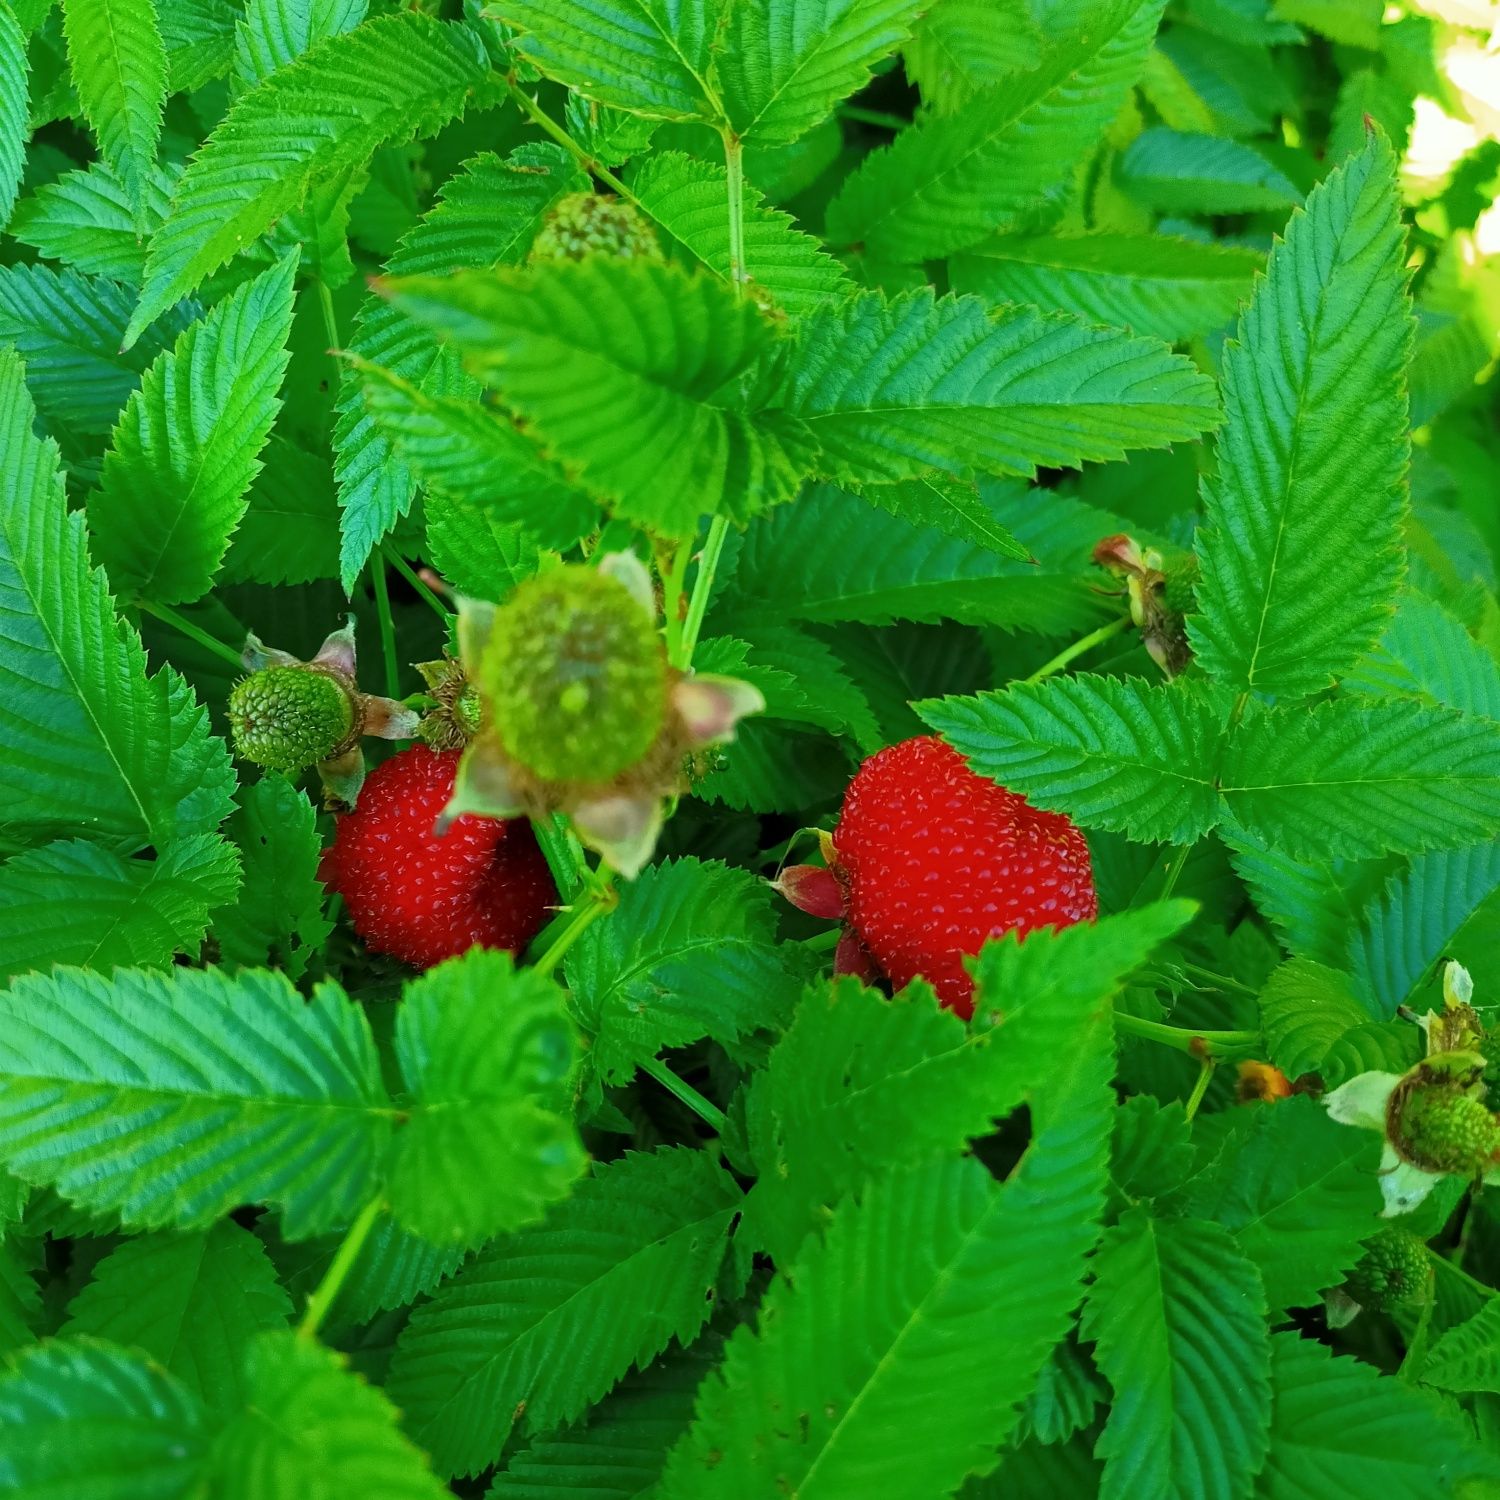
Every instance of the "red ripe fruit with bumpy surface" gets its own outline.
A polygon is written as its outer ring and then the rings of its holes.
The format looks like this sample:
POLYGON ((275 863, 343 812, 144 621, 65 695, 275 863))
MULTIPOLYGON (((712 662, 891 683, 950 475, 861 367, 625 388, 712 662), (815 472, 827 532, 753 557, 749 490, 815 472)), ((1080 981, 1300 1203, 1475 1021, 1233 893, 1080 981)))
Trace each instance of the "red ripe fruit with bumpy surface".
POLYGON ((519 952, 544 925, 558 894, 528 821, 462 816, 439 838, 433 826, 452 793, 460 751, 435 752, 419 744, 384 761, 366 780, 354 811, 339 818, 334 842, 325 852, 320 873, 325 884, 343 896, 356 930, 372 952, 390 954, 424 970, 475 945, 519 952))
POLYGON ((942 1003, 967 1019, 973 1008, 972 982, 962 962, 994 934, 1064 926, 1097 916, 1097 901, 1086 840, 1067 817, 1034 809, 1023 797, 973 773, 958 753, 936 737, 921 737, 884 749, 865 761, 848 788, 833 841, 848 888, 848 917, 859 937, 898 989, 920 974, 933 985, 942 1003))

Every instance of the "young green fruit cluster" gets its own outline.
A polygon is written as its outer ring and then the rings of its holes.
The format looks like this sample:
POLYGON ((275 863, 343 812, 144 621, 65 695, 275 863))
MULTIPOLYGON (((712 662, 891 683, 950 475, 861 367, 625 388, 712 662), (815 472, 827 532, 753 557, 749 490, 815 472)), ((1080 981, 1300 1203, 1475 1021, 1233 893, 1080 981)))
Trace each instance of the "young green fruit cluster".
POLYGON ((594 568, 570 565, 526 581, 497 612, 480 667, 482 684, 501 743, 514 762, 549 782, 605 782, 639 762, 656 741, 665 722, 670 681, 664 647, 650 615, 622 582, 594 568))
POLYGON ((561 199, 545 221, 532 246, 530 261, 578 260, 599 253, 619 259, 662 259, 661 249, 651 229, 631 204, 612 196, 580 192, 561 199))
POLYGON ((236 750, 242 758, 269 769, 294 774, 332 757, 354 732, 355 712, 350 693, 330 673, 308 666, 273 665, 251 673, 236 684, 229 697, 227 712, 236 750))
POLYGON ((1413 1163, 1431 1172, 1479 1175, 1490 1165, 1500 1145, 1500 1125, 1483 1100, 1445 1086, 1412 1089, 1401 1102, 1398 1119, 1398 1148, 1413 1163))
POLYGON ((1422 1300, 1426 1294, 1430 1273, 1430 1256, 1424 1241, 1404 1229, 1386 1228, 1368 1242, 1364 1256, 1347 1275, 1344 1291, 1363 1307, 1379 1310, 1422 1300))

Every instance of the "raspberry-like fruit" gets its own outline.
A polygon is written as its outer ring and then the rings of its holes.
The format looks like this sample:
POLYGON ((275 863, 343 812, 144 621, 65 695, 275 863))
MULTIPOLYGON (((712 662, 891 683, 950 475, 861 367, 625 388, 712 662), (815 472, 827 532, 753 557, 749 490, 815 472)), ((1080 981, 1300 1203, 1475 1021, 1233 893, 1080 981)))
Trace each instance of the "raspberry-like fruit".
POLYGON ((366 780, 356 810, 339 818, 334 842, 325 852, 321 872, 324 883, 343 897, 357 932, 372 951, 391 955, 424 969, 477 945, 519 952, 544 925, 558 894, 528 821, 460 816, 441 837, 433 834, 434 824, 452 794, 460 751, 437 752, 417 744, 384 761, 366 780))
POLYGON ((933 985, 941 1001, 964 1018, 973 1013, 972 981, 963 966, 963 956, 976 954, 986 939, 999 933, 1070 925, 1098 914, 1089 851, 1081 833, 1067 817, 1034 809, 1023 797, 973 773, 958 753, 936 737, 921 737, 889 747, 866 760, 848 787, 833 842, 848 891, 848 917, 857 935, 898 988, 920 973, 933 985))
POLYGON ((639 762, 655 742, 666 718, 669 678, 664 647, 650 615, 624 583, 592 567, 565 566, 525 581, 496 613, 481 665, 481 679, 495 731, 512 760, 541 778, 557 782, 602 783, 639 762))
POLYGON ((1401 1094, 1391 1139, 1399 1151, 1414 1164, 1431 1172, 1478 1175, 1490 1165, 1500 1147, 1500 1124, 1482 1100, 1448 1086, 1422 1086, 1401 1094))
POLYGON ((651 229, 631 204, 613 196, 585 193, 568 195, 557 203, 535 238, 530 254, 531 261, 580 260, 595 253, 622 259, 662 259, 661 248, 651 229))
POLYGON ((1367 1243, 1365 1253, 1346 1278, 1344 1290, 1362 1306, 1377 1310, 1423 1300, 1427 1293, 1430 1276, 1430 1256, 1424 1241, 1405 1229, 1389 1228, 1383 1230, 1367 1243))
POLYGON ((349 693, 331 674, 303 666, 276 666, 261 669, 240 680, 231 691, 227 711, 235 746, 240 757, 272 770, 294 773, 325 760, 349 738, 354 725, 354 707, 349 693))

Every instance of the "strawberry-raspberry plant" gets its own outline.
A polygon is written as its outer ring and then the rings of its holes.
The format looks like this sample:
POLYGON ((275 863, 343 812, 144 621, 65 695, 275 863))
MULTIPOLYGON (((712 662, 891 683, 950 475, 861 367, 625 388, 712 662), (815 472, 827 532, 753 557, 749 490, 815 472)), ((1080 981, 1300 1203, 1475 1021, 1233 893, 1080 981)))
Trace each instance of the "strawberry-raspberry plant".
POLYGON ((1483 5, 1107 0, 0 0, 0 1496, 125 1500, 611 1496, 611 1500, 1474 1499, 1500 1492, 1500 208, 1500 74, 1483 5))

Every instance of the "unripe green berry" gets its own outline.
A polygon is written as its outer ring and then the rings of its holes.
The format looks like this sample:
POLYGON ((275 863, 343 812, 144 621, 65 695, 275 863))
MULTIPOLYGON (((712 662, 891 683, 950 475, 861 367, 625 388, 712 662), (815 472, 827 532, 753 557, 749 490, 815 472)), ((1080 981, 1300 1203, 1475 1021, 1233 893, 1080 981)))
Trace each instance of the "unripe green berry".
POLYGON ((1483 1101, 1449 1087, 1424 1087, 1413 1090, 1402 1103, 1396 1127, 1398 1149, 1415 1164, 1433 1172, 1478 1175, 1489 1165, 1500 1145, 1500 1126, 1483 1101))
POLYGON ((661 249, 652 231, 632 205, 621 199, 605 195, 578 193, 561 198, 547 218, 532 245, 530 261, 579 260, 595 253, 622 259, 662 260, 661 249))
POLYGON ((490 705, 490 719, 510 757, 535 774, 553 782, 604 782, 641 760, 663 729, 669 676, 661 639, 647 611, 623 583, 591 567, 567 566, 526 581, 496 613, 481 665, 481 683, 490 705))
POLYGON ((327 759, 348 737, 353 726, 353 704, 347 691, 329 674, 299 666, 273 666, 253 673, 234 685, 228 704, 228 716, 237 752, 242 758, 272 770, 294 773, 327 759))
POLYGON ((1366 1307, 1381 1310, 1400 1304, 1421 1301, 1426 1295, 1430 1274, 1430 1256, 1424 1241, 1404 1229, 1389 1228, 1383 1230, 1368 1243, 1363 1257, 1347 1275, 1344 1290, 1357 1302, 1366 1307))

